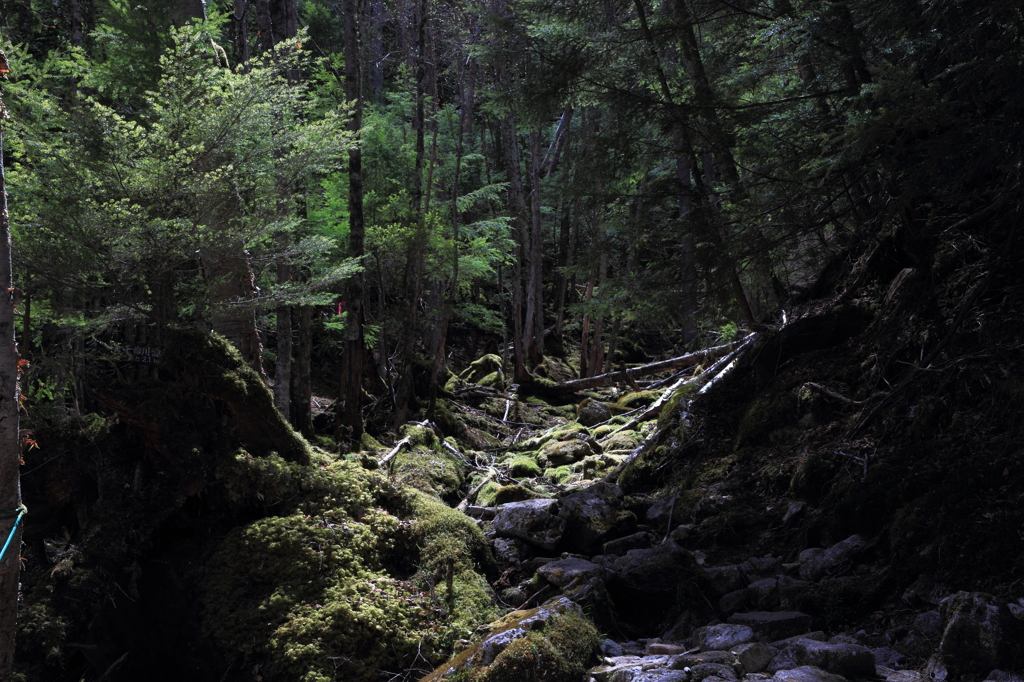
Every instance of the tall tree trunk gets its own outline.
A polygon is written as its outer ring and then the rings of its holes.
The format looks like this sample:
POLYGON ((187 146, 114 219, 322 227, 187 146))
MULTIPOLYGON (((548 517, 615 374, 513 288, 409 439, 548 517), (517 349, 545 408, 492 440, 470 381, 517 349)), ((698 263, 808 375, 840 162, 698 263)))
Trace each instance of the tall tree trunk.
POLYGON ((15 335, 15 290, 13 289, 11 239, 3 158, 3 131, 0 127, 0 291, 7 292, 0 296, 0 546, 6 545, 6 551, 0 561, 0 680, 12 680, 18 605, 21 541, 20 440, 18 404, 18 354, 15 335))
POLYGON ((529 228, 525 221, 526 201, 522 180, 515 120, 510 113, 501 120, 501 137, 508 182, 509 201, 513 215, 513 225, 516 238, 516 246, 515 265, 511 284, 512 288, 512 311, 513 324, 514 380, 518 383, 527 383, 530 379, 527 363, 525 337, 523 326, 523 263, 529 245, 529 228))
POLYGON ((416 12, 416 29, 417 41, 414 126, 416 134, 414 167, 410 197, 416 227, 410 254, 407 261, 406 276, 409 299, 403 339, 402 368, 397 390, 394 423, 396 428, 404 424, 408 416, 409 404, 414 394, 414 360, 418 307, 422 292, 422 283, 425 251, 427 240, 423 200, 423 178, 425 155, 425 96, 427 69, 425 57, 426 25, 429 7, 427 0, 419 0, 416 12))
POLYGON ((250 4, 248 0, 234 0, 234 11, 231 17, 235 27, 234 40, 236 53, 239 65, 243 65, 247 63, 250 57, 248 38, 248 12, 250 4))
MULTIPOLYGON (((362 416, 362 381, 364 357, 364 276, 361 270, 350 279, 347 289, 347 315, 341 373, 341 396, 338 420, 340 436, 349 438, 357 448, 364 432, 362 416)), ((362 114, 363 108, 360 70, 362 3, 358 0, 344 0, 345 28, 345 82, 346 96, 354 105, 349 128, 356 134, 362 126, 362 114)), ((363 185, 361 148, 355 144, 349 152, 349 257, 362 260, 365 253, 365 225, 363 211, 363 185)))
MULTIPOLYGON (((275 370, 274 398, 276 407, 285 419, 289 419, 291 402, 291 381, 293 348, 292 329, 292 307, 286 304, 278 305, 276 310, 277 324, 277 353, 275 370)), ((282 259, 278 264, 277 271, 277 280, 281 285, 291 280, 291 269, 286 260, 282 259)))
POLYGON ((312 437, 313 431, 311 407, 312 397, 311 373, 312 335, 311 315, 313 307, 304 305, 297 308, 297 338, 294 367, 292 374, 292 425, 307 438, 312 437))
POLYGON ((540 131, 538 122, 530 136, 531 167, 530 172, 531 192, 531 212, 526 305, 523 343, 526 348, 526 354, 531 366, 539 365, 543 358, 542 245, 540 191, 540 131))

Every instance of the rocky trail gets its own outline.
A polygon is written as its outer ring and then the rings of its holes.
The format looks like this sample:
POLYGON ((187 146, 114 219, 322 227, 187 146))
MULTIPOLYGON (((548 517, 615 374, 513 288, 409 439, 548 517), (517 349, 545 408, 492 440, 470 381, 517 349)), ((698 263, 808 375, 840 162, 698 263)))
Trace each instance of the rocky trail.
MULTIPOLYGON (((811 317, 764 340, 752 335, 693 371, 660 377, 661 390, 642 390, 627 372, 618 372, 619 385, 591 391, 578 405, 559 406, 498 392, 502 377, 479 360, 448 388, 476 398, 481 408, 463 406, 463 415, 478 415, 477 427, 505 441, 477 461, 461 509, 481 526, 497 560, 499 576, 491 585, 512 613, 459 644, 464 651, 423 679, 428 682, 467 673, 474 680, 504 679, 501 656, 515 641, 545 633, 546 623, 564 613, 584 613, 601 633, 599 664, 586 671, 592 682, 682 682, 750 680, 817 682, 870 679, 904 682, 956 680, 1020 681, 1024 650, 1024 601, 1019 580, 995 594, 955 587, 925 569, 912 581, 894 559, 892 528, 850 519, 837 524, 828 490, 863 488, 878 467, 888 471, 880 439, 865 438, 848 451, 827 452, 841 428, 857 419, 862 404, 821 383, 808 381, 807 367, 789 367, 786 392, 800 391, 803 405, 787 404, 788 415, 765 399, 746 399, 745 413, 728 437, 716 432, 714 408, 743 388, 752 394, 766 350, 796 357, 809 349, 792 350, 793 339, 806 344, 808 331, 823 323, 811 317), (840 539, 836 534, 845 527, 860 530, 840 539), (736 443, 749 449, 737 458, 736 443)), ((813 342, 832 348, 860 332, 855 329, 844 338, 813 342)), ((567 393, 547 386, 546 397, 567 393)))

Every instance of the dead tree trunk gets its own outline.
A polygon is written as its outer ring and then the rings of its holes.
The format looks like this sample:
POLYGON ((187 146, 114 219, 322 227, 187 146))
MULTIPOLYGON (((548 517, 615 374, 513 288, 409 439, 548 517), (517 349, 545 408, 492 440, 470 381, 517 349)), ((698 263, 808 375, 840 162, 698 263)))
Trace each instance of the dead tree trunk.
POLYGON ((545 389, 545 393, 560 394, 565 394, 587 389, 597 388, 661 372, 700 364, 709 360, 714 360, 732 350, 737 345, 735 342, 706 349, 663 361, 653 363, 630 369, 573 380, 556 384, 545 389))

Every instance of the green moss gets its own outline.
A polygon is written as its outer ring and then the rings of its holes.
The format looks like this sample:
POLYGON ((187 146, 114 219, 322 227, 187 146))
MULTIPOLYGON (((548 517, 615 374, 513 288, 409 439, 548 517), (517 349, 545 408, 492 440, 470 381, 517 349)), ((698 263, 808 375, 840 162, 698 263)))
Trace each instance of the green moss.
POLYGON ((659 428, 666 428, 678 420, 685 401, 694 392, 694 387, 689 385, 682 387, 673 394, 663 406, 657 422, 659 428))
POLYGON ((606 450, 610 451, 615 450, 631 450, 635 448, 642 442, 642 438, 638 432, 629 430, 627 431, 622 431, 610 437, 602 443, 602 447, 606 450))
POLYGON ((619 425, 609 423, 607 424, 603 424, 593 429, 593 434, 596 439, 601 439, 618 429, 619 425))
POLYGON ((486 354, 472 363, 461 373, 460 377, 464 380, 470 383, 480 383, 483 378, 496 373, 501 373, 501 368, 502 364, 501 357, 495 354, 486 354))
POLYGON ((368 452, 379 451, 384 449, 384 446, 372 436, 369 434, 364 432, 361 437, 360 442, 360 447, 361 451, 368 452))
POLYGON ((498 491, 502 486, 498 483, 493 481, 489 482, 478 492, 476 501, 478 505, 485 506, 495 506, 495 498, 498 491))
POLYGON ((477 383, 478 385, 488 387, 493 387, 500 390, 504 388, 504 375, 499 371, 497 372, 493 372, 480 379, 477 383))
POLYGON ((547 470, 546 475, 559 484, 563 484, 569 481, 573 478, 572 465, 564 465, 547 470))
MULTIPOLYGON (((495 659, 489 666, 472 668, 473 649, 423 679, 432 682, 446 678, 460 682, 521 682, 526 679, 541 682, 583 682, 586 678, 586 668, 596 658, 601 640, 594 626, 583 617, 573 612, 566 612, 547 621, 542 630, 533 630, 523 637, 513 640, 495 659), (449 677, 446 672, 453 668, 459 671, 449 677), (468 661, 471 667, 464 667, 468 661)), ((514 621, 499 627, 498 631, 515 627, 518 621, 534 613, 518 611, 514 621)))
POLYGON ((501 487, 495 491, 493 505, 499 505, 511 502, 516 502, 541 497, 537 493, 522 486, 516 485, 507 485, 501 487))
POLYGON ((421 446, 414 449, 401 452, 393 459, 392 470, 396 482, 427 493, 442 499, 451 500, 459 496, 460 490, 464 484, 464 467, 456 457, 446 450, 430 449, 421 446))
POLYGON ((517 455, 509 464, 511 475, 516 478, 536 477, 541 475, 541 470, 534 457, 525 455, 517 455))
POLYGON ((631 409, 648 406, 657 400, 660 396, 659 391, 639 391, 626 394, 616 401, 617 405, 631 409))

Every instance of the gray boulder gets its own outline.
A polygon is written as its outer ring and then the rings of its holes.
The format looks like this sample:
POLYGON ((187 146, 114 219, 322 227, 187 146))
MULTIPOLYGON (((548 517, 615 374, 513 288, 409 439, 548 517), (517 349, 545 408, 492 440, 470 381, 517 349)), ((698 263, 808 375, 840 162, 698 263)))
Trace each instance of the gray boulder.
POLYGON ((621 556, 625 555, 629 550, 648 548, 653 544, 653 538, 649 533, 641 531, 629 535, 605 542, 603 549, 604 554, 621 556))
POLYGON ((854 644, 833 644, 807 639, 799 639, 792 643, 770 663, 768 670, 773 672, 778 670, 804 666, 811 666, 850 678, 873 677, 876 672, 876 664, 873 652, 868 648, 854 644))
POLYGON ((751 642, 739 646, 736 650, 736 659, 747 673, 761 673, 768 669, 769 664, 778 655, 779 650, 772 646, 757 642, 751 642))
POLYGON ((941 601, 940 612, 945 625, 938 651, 940 661, 952 677, 960 677, 969 674, 984 674, 1001 666, 1012 667, 1022 649, 1022 634, 1005 604, 999 604, 992 595, 974 592, 959 592, 941 601))
POLYGON ((586 582, 594 578, 603 578, 605 572, 602 567, 589 561, 577 558, 567 558, 548 563, 538 568, 537 573, 550 583, 562 589, 577 581, 586 582))
POLYGON ((558 546, 564 531, 566 522, 548 511, 555 509, 555 502, 551 500, 528 500, 501 505, 492 526, 498 537, 519 538, 541 549, 552 551, 558 546))
POLYGON ((694 644, 704 651, 729 651, 738 646, 753 641, 756 637, 754 630, 750 626, 742 625, 721 624, 698 628, 694 633, 693 638, 694 644))
POLYGON ((628 622, 643 622, 647 624, 659 620, 678 607, 680 598, 691 602, 688 606, 699 609, 702 605, 700 587, 707 582, 706 574, 691 554, 674 543, 668 542, 652 548, 631 550, 623 557, 618 557, 611 566, 613 575, 607 586, 622 618, 628 622))
POLYGON ((633 513, 619 508, 618 499, 621 495, 621 490, 616 486, 605 484, 597 484, 585 490, 572 494, 560 499, 559 517, 565 521, 565 547, 570 551, 586 553, 612 537, 630 532, 636 526, 636 518, 633 513))
POLYGON ((783 565, 778 559, 771 557, 758 558, 753 557, 740 564, 740 568, 744 574, 748 582, 753 582, 767 578, 773 578, 783 571, 783 565))
POLYGON ((844 567, 849 566, 850 562, 867 547, 867 542, 858 535, 853 535, 818 554, 800 566, 799 577, 804 580, 816 581, 827 575, 835 575, 844 567))
POLYGON ((812 666, 803 666, 792 669, 782 670, 775 673, 772 678, 772 682, 846 682, 845 678, 812 666))
POLYGON ((773 612, 753 611, 755 612, 735 613, 727 619, 730 624, 746 625, 751 627, 760 638, 767 641, 773 641, 807 632, 810 628, 811 622, 811 617, 805 613, 785 611, 773 612))
POLYGON ((725 565, 727 566, 709 567, 706 570, 710 583, 711 590, 715 596, 719 596, 742 589, 747 585, 743 573, 738 565, 725 565))
POLYGON ((779 581, 775 578, 766 578, 751 583, 747 588, 750 595, 750 603, 753 608, 760 610, 774 610, 780 606, 779 587, 779 581))

